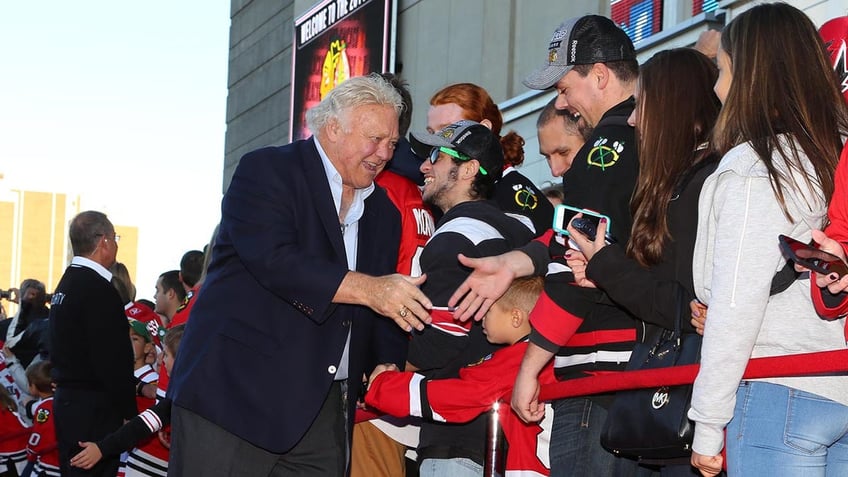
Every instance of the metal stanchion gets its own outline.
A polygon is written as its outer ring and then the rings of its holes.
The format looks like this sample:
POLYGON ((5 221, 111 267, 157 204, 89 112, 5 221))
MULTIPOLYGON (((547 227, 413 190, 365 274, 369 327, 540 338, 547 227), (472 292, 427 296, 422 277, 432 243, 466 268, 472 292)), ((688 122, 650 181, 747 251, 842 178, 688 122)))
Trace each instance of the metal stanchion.
POLYGON ((505 462, 504 441, 503 433, 499 421, 499 402, 495 402, 489 412, 489 418, 487 428, 484 470, 484 477, 503 477, 505 469, 504 462, 505 462))

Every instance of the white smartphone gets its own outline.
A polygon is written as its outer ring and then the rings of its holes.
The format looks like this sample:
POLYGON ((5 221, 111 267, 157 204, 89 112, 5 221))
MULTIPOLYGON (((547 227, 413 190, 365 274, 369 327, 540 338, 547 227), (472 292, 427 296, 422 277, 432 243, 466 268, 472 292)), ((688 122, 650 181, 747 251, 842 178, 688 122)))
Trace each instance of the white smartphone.
POLYGON ((556 206, 554 216, 552 227, 554 231, 561 234, 568 235, 567 226, 578 213, 582 213, 584 218, 593 224, 596 230, 601 218, 605 218, 607 223, 606 235, 611 237, 612 226, 610 218, 607 216, 591 210, 574 207, 564 204, 556 206))

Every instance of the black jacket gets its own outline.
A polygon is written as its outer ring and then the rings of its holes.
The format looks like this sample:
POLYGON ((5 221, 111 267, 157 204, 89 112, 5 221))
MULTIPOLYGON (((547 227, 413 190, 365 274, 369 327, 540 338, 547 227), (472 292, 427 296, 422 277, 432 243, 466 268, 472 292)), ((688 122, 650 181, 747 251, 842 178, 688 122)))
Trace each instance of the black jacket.
MULTIPOLYGON (((604 290, 613 301, 647 323, 672 330, 678 313, 689 315, 688 302, 695 298, 693 285, 692 268, 693 253, 697 231, 699 193, 705 180, 715 169, 719 160, 715 157, 709 157, 696 164, 682 179, 677 191, 669 205, 667 216, 669 231, 672 237, 664 248, 661 262, 648 269, 625 255, 624 247, 618 244, 607 246, 600 250, 589 263, 586 272, 588 277, 604 290), (683 288, 687 298, 683 311, 676 308, 677 288, 683 288)), ((684 319, 684 330, 693 331, 688 319, 684 319)))

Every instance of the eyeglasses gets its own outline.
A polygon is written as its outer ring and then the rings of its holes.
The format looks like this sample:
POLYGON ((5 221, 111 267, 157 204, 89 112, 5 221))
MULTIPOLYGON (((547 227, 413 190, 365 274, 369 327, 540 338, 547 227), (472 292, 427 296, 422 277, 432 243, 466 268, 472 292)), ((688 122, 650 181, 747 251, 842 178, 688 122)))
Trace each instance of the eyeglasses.
MULTIPOLYGON (((461 161, 468 161, 472 159, 471 157, 456 150, 445 147, 434 147, 430 153, 429 160, 433 165, 437 162, 440 152, 444 153, 461 161)), ((487 171, 481 166, 479 166, 480 173, 483 175, 488 175, 487 171)))
MULTIPOLYGON (((117 234, 114 234, 112 238, 112 240, 116 243, 120 241, 121 236, 117 234)), ((106 237, 106 234, 101 234, 96 234, 95 237, 106 237)), ((109 238, 108 236, 107 239, 109 238)))

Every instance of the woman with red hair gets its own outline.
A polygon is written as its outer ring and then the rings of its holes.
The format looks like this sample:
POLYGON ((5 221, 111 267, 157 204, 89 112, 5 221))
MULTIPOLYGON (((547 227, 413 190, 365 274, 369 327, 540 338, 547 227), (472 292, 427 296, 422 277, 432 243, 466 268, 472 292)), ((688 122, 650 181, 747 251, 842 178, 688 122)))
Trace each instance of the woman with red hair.
POLYGON ((484 88, 471 83, 456 83, 448 86, 435 93, 431 99, 427 119, 427 131, 433 133, 440 130, 446 126, 463 119, 479 122, 492 130, 500 139, 505 159, 503 176, 496 184, 493 198, 503 211, 514 216, 530 227, 536 236, 540 235, 551 227, 553 216, 553 207, 542 192, 526 177, 515 169, 524 162, 524 139, 513 130, 501 137, 503 118, 498 107, 484 88))

